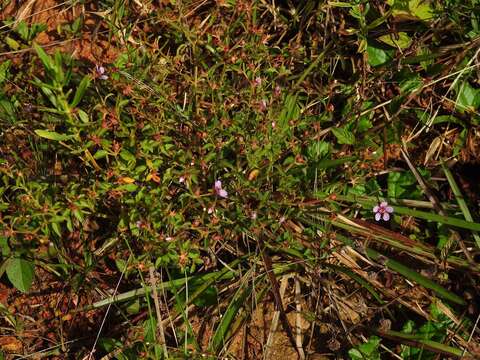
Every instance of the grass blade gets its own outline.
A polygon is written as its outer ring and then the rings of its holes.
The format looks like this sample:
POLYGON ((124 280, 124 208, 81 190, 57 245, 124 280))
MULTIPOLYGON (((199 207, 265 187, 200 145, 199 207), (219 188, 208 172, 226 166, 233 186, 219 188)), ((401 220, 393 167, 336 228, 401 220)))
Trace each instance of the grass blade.
POLYGON ((462 350, 431 340, 423 339, 418 335, 406 334, 401 332, 389 330, 384 332, 376 331, 376 334, 382 337, 391 339, 407 345, 419 348, 423 348, 436 353, 448 356, 461 357, 467 355, 462 350))
MULTIPOLYGON (((470 212, 462 193, 455 180, 452 173, 446 165, 442 162, 442 167, 447 179, 454 194, 457 202, 463 214, 464 218, 468 221, 473 222, 473 218, 470 212)), ((472 233, 478 248, 480 248, 480 236, 475 232, 472 233)))
MULTIPOLYGON (((468 221, 450 216, 444 216, 433 213, 411 209, 411 208, 400 206, 395 206, 395 212, 399 214, 403 214, 426 220, 432 221, 465 229, 475 231, 480 231, 480 223, 468 221)), ((363 208, 367 208, 369 209, 376 205, 377 201, 372 198, 360 196, 347 196, 337 195, 337 200, 347 201, 360 204, 363 208)), ((386 200, 390 202, 390 198, 386 200)))
MULTIPOLYGON (((188 281, 203 281, 208 282, 212 280, 219 281, 235 278, 235 274, 228 269, 238 265, 244 258, 240 258, 230 263, 229 266, 219 271, 185 278, 181 278, 163 282, 157 285, 157 289, 160 291, 165 290, 170 290, 175 287, 176 288, 183 286, 188 281)), ((106 298, 78 311, 84 311, 98 308, 109 305, 111 303, 115 303, 127 301, 146 295, 146 291, 150 290, 149 287, 144 287, 126 292, 113 297, 106 298)))
POLYGON ((218 351, 226 341, 230 326, 233 321, 235 317, 243 306, 246 300, 250 295, 253 289, 253 285, 250 285, 246 287, 240 287, 237 291, 227 308, 222 317, 221 321, 217 327, 216 331, 212 338, 210 346, 210 350, 217 353, 218 351))
POLYGON ((391 270, 397 272, 406 278, 419 284, 428 289, 432 290, 440 297, 460 305, 465 305, 466 303, 462 298, 455 294, 447 290, 441 286, 404 265, 383 255, 372 249, 367 248, 366 251, 367 255, 372 259, 384 265, 391 270))

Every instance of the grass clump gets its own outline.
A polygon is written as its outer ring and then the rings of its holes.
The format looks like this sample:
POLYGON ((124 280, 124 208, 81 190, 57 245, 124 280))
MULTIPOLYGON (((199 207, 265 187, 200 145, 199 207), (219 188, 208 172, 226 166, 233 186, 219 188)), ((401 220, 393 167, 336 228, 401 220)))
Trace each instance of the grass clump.
POLYGON ((0 311, 4 340, 0 340, 2 354, 21 358, 36 356, 63 358, 299 358, 404 359, 473 358, 478 355, 478 253, 478 184, 471 178, 477 169, 480 92, 476 77, 479 37, 474 1, 429 2, 395 0, 383 3, 370 1, 280 3, 256 1, 69 2, 33 10, 28 5, 2 4, 5 41, 0 44, 0 311))

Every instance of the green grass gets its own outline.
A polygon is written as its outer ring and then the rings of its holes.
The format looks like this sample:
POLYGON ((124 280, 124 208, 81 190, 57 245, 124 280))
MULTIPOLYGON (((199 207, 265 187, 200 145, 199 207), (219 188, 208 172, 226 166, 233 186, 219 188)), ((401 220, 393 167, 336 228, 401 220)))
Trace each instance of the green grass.
POLYGON ((474 356, 480 340, 476 331, 480 242, 478 183, 469 179, 468 166, 477 171, 480 88, 478 81, 479 5, 475 0, 366 2, 174 1, 150 2, 109 0, 101 2, 62 2, 50 16, 73 15, 72 21, 48 26, 34 23, 35 16, 7 14, 13 2, 0 2, 6 17, 0 27, 3 39, 0 43, 0 286, 0 327, 6 339, 0 346, 0 357, 54 356, 77 359, 110 356, 117 359, 260 358, 269 353, 309 359, 324 353, 327 358, 376 359, 393 357, 411 360, 474 356), (395 208, 389 221, 376 221, 372 208, 383 200, 395 208), (82 44, 81 39, 88 45, 72 55, 66 49, 67 44, 82 44), (411 166, 406 163, 400 149, 409 155, 411 166), (40 41, 47 30, 51 42, 40 41), (435 197, 425 194, 425 185, 435 197))

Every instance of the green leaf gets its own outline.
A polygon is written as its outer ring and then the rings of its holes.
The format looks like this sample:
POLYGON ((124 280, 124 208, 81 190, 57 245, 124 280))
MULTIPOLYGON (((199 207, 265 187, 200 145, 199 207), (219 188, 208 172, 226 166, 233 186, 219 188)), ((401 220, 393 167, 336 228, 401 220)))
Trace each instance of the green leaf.
POLYGON ((358 124, 357 128, 358 132, 364 132, 373 127, 373 125, 369 118, 365 116, 363 116, 358 120, 358 124))
POLYGON ((48 54, 44 51, 42 47, 35 43, 34 42, 33 47, 37 53, 37 54, 41 61, 44 66, 49 72, 54 73, 55 68, 55 64, 54 63, 48 54))
POLYGON ((422 20, 432 19, 433 15, 433 10, 431 6, 429 1, 421 0, 410 0, 409 3, 409 9, 412 15, 413 15, 422 20))
POLYGON ((73 23, 71 26, 71 28, 73 33, 77 33, 81 28, 84 19, 83 16, 79 16, 73 23))
POLYGON ((10 281, 16 288, 22 292, 26 293, 31 286, 34 278, 34 273, 35 267, 33 263, 19 258, 10 258, 8 262, 6 269, 7 276, 10 281))
POLYGON ((383 47, 369 42, 367 46, 367 53, 368 61, 369 65, 374 67, 383 65, 389 62, 393 59, 394 51, 393 49, 387 49, 383 47))
POLYGON ((381 360, 380 354, 378 350, 380 343, 380 338, 376 336, 372 336, 368 341, 360 345, 353 349, 349 350, 349 355, 352 360, 381 360))
POLYGON ((123 273, 126 272, 127 266, 127 261, 126 261, 122 259, 116 259, 115 262, 116 265, 118 270, 123 273))
POLYGON ((139 187, 135 184, 123 184, 125 185, 121 185, 117 187, 116 186, 116 190, 120 191, 124 190, 125 191, 132 192, 137 190, 138 188, 139 187))
MULTIPOLYGON (((388 188, 388 197, 393 198, 400 198, 419 199, 423 199, 423 192, 419 189, 417 181, 413 174, 409 172, 392 172, 388 174, 387 186, 388 188)), ((428 177, 429 173, 422 173, 422 175, 426 175, 428 177)))
POLYGON ((326 169, 343 165, 343 164, 357 160, 357 156, 349 156, 351 157, 346 157, 335 159, 326 159, 322 160, 315 164, 317 168, 322 169, 326 169))
POLYGON ((23 20, 21 20, 18 24, 15 30, 20 36, 24 41, 28 41, 29 33, 29 29, 27 23, 23 20))
POLYGON ((90 83, 91 79, 89 75, 85 75, 79 85, 77 89, 73 100, 70 106, 72 107, 72 108, 77 106, 80 102, 84 95, 86 90, 88 87, 90 83))
POLYGON ((216 287, 212 285, 205 289, 205 290, 201 296, 194 300, 193 303, 198 307, 205 307, 213 305, 218 303, 218 293, 216 287))
POLYGON ((60 141, 64 141, 69 139, 72 137, 69 135, 62 134, 52 131, 38 129, 34 131, 38 136, 51 140, 60 141))
POLYGON ((8 36, 7 35, 4 39, 5 42, 11 50, 15 50, 14 51, 19 49, 21 45, 15 40, 8 36))
POLYGON ((431 6, 430 1, 426 0, 388 0, 387 3, 391 6, 393 6, 393 10, 392 14, 395 16, 400 16, 404 18, 410 18, 413 20, 419 19, 422 20, 427 20, 433 18, 433 10, 431 6))
POLYGON ((137 299, 127 305, 126 309, 127 313, 133 315, 138 314, 141 308, 140 305, 140 301, 137 299))
POLYGON ((28 36, 27 41, 31 41, 32 40, 40 33, 44 31, 48 28, 46 24, 40 23, 36 24, 31 25, 28 36))
POLYGON ((101 149, 102 150, 99 150, 95 153, 93 157, 95 158, 93 159, 99 160, 97 159, 105 158, 108 154, 109 153, 105 150, 101 149))
POLYGON ((62 236, 61 227, 60 229, 60 224, 56 222, 52 222, 51 225, 52 228, 55 233, 56 234, 60 237, 62 236))
POLYGON ((423 85, 423 83, 422 79, 417 73, 409 72, 403 72, 400 81, 400 89, 402 94, 410 94, 413 92, 420 90, 423 85))
POLYGON ((396 48, 404 49, 408 48, 411 44, 412 43, 412 39, 404 32, 399 32, 396 34, 390 34, 384 35, 378 38, 381 41, 393 47, 398 47, 396 48))
MULTIPOLYGON (((0 251, 3 256, 8 256, 10 253, 10 248, 8 242, 8 238, 4 236, 0 236, 0 251)), ((1 277, 1 272, 0 275, 1 277)))
POLYGON ((297 102, 297 95, 287 95, 284 106, 280 114, 278 124, 281 129, 285 129, 288 128, 288 124, 290 120, 297 118, 300 114, 300 108, 297 102))
POLYGON ((126 161, 130 163, 134 163, 136 162, 136 158, 132 153, 125 149, 122 149, 121 153, 120 151, 120 157, 126 161))
POLYGON ((7 118, 10 122, 15 123, 17 120, 15 113, 15 109, 13 105, 9 99, 5 97, 3 97, 0 93, 0 119, 4 119, 7 118))
POLYGON ((457 94, 456 105, 457 109, 461 112, 468 110, 475 111, 480 105, 480 89, 475 89, 466 81, 456 85, 455 88, 457 94))
POLYGON ((351 145, 355 143, 355 137, 352 132, 345 128, 332 128, 333 133, 337 139, 339 144, 347 144, 351 145))
POLYGON ((316 141, 314 142, 308 146, 307 151, 307 155, 309 160, 314 161, 318 161, 324 158, 329 154, 330 150, 330 143, 323 141, 316 141))
POLYGON ((144 341, 150 343, 152 343, 156 341, 156 337, 157 319, 152 316, 145 320, 143 324, 144 334, 144 341))
POLYGON ((118 340, 111 338, 103 337, 99 339, 98 344, 100 348, 104 350, 108 353, 113 352, 115 349, 123 347, 123 343, 118 340))
POLYGON ((55 61, 54 74, 56 82, 63 85, 65 81, 65 76, 64 72, 62 68, 62 57, 61 53, 57 50, 55 53, 54 59, 55 61))
POLYGON ((0 84, 1 84, 7 79, 10 74, 9 73, 9 68, 11 64, 11 62, 12 61, 8 60, 3 62, 0 64, 0 84))
POLYGON ((89 121, 89 117, 87 113, 81 109, 78 109, 77 114, 79 119, 84 123, 88 123, 89 121))

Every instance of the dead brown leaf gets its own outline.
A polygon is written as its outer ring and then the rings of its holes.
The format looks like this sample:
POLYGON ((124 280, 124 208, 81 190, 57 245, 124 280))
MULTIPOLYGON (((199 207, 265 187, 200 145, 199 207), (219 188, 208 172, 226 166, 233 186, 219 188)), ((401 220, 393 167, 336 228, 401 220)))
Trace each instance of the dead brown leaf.
POLYGON ((11 353, 18 353, 22 351, 23 347, 23 346, 22 342, 17 339, 16 337, 12 336, 7 336, 3 337, 0 337, 0 349, 1 349, 6 352, 11 353))

